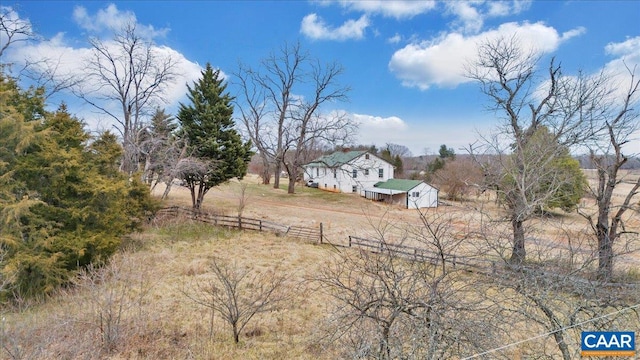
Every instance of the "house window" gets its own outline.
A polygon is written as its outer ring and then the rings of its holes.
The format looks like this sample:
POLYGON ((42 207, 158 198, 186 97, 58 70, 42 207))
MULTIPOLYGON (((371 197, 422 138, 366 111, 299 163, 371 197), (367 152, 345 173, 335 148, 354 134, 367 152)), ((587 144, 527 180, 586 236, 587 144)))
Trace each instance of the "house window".
POLYGON ((354 169, 352 175, 353 178, 357 178, 357 171, 358 170, 354 169))
POLYGON ((333 188, 335 190, 336 190, 336 186, 334 183, 333 188))
POLYGON ((370 155, 368 154, 369 153, 365 154, 365 159, 368 160, 370 159, 370 155))
POLYGON ((369 169, 365 169, 364 171, 364 175, 367 176, 369 175, 369 169))
POLYGON ((337 178, 337 170, 335 169, 333 169, 333 177, 336 178, 337 178))
POLYGON ((412 195, 412 197, 419 197, 420 195, 420 193, 418 192, 413 192, 412 195))
POLYGON ((320 176, 319 175, 319 168, 316 168, 316 177, 320 176))
POLYGON ((355 192, 353 193, 357 192, 357 187, 358 186, 354 185, 352 187, 352 192, 355 192))
POLYGON ((379 178, 383 178, 384 176, 384 171, 381 167, 378 172, 378 174, 379 178))

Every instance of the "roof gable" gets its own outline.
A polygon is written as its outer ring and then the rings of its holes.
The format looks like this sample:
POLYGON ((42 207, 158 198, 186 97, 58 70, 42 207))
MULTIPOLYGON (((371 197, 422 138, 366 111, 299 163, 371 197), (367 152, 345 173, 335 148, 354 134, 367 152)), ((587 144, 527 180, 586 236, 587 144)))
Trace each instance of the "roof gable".
POLYGON ((408 191, 423 183, 423 181, 418 180, 396 179, 390 179, 384 182, 379 182, 374 185, 374 187, 384 189, 403 191, 408 191))
POLYGON ((349 162, 358 157, 368 152, 366 151, 348 151, 346 152, 340 151, 331 154, 322 156, 316 159, 307 165, 313 167, 328 167, 332 168, 334 167, 338 167, 349 162))

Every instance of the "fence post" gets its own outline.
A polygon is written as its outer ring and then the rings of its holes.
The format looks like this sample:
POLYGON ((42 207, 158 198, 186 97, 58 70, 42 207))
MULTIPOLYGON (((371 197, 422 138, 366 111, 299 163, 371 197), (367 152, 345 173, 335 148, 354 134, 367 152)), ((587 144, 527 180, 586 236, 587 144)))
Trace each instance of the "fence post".
POLYGON ((319 243, 322 244, 323 240, 323 224, 321 221, 320 226, 320 234, 319 243))
POLYGON ((349 237, 348 240, 349 238, 348 246, 351 247, 352 245, 352 239, 350 235, 349 237))
POLYGON ((259 220, 259 231, 260 231, 264 230, 262 228, 262 220, 259 220))
POLYGON ((242 229, 242 220, 241 216, 238 216, 238 227, 241 231, 242 229))

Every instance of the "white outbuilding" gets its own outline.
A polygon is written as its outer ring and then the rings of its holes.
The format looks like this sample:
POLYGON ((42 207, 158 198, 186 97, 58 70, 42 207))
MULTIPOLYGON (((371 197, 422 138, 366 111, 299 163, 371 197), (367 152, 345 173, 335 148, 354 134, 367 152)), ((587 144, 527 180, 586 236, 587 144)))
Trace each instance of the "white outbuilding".
POLYGON ((371 187, 365 189, 365 198, 400 205, 408 209, 433 208, 438 206, 438 189, 420 180, 390 179, 383 182, 378 182, 371 187))

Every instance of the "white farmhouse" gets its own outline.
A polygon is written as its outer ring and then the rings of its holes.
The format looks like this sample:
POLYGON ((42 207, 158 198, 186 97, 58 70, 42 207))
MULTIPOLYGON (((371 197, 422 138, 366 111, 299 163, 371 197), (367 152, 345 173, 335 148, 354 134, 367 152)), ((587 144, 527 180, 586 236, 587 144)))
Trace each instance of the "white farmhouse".
POLYGON ((414 209, 438 207, 438 189, 427 184, 419 180, 391 179, 386 181, 377 183, 372 187, 365 189, 365 198, 400 205, 408 209, 414 209))
POLYGON ((372 187, 376 183, 385 181, 394 177, 394 169, 393 165, 382 159, 366 151, 339 151, 331 154, 323 156, 304 166, 304 178, 305 182, 312 182, 318 184, 318 188, 331 191, 357 193, 363 196, 365 195, 364 189, 372 187))

